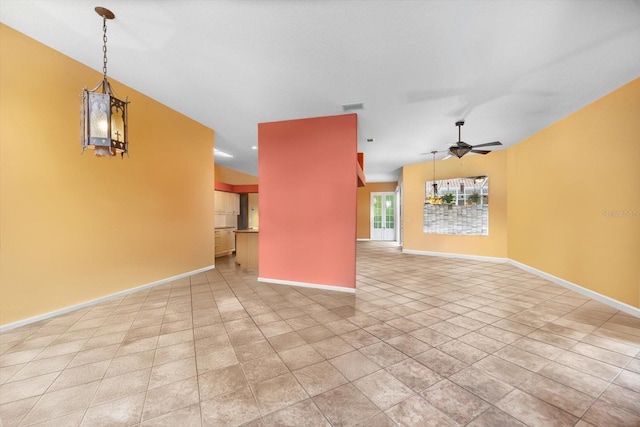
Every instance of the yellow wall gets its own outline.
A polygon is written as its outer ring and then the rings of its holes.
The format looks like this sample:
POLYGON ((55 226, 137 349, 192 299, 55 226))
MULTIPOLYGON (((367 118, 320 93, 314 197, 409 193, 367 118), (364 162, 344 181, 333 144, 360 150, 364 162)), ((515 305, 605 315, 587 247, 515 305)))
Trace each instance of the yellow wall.
POLYGON ((215 181, 224 183, 232 185, 258 185, 258 176, 251 175, 226 167, 217 164, 215 172, 215 181))
POLYGON ((248 193, 248 226, 251 228, 259 228, 259 205, 258 201, 259 201, 258 193, 248 193))
POLYGON ((370 220, 371 216, 370 209, 370 196, 372 192, 394 192, 397 186, 397 182, 385 182, 381 183, 368 183, 363 187, 359 187, 357 193, 357 239, 370 239, 370 220))
POLYGON ((425 181, 432 180, 432 162, 404 166, 402 175, 404 220, 403 249, 498 257, 506 257, 632 306, 640 307, 640 160, 640 79, 637 79, 514 146, 485 156, 473 156, 436 162, 437 179, 486 174, 490 177, 490 217, 489 236, 452 236, 422 233, 422 208, 425 181))
POLYGON ((80 154, 79 128, 80 94, 84 86, 94 87, 103 78, 100 74, 4 25, 0 24, 0 223, 0 326, 15 322, 214 264, 213 230, 214 223, 212 182, 214 178, 213 149, 214 135, 213 131, 129 88, 114 82, 116 93, 130 98, 130 158, 95 158, 90 151, 80 154))
POLYGON ((508 150, 509 216, 508 238, 509 258, 636 307, 640 305, 640 78, 617 90, 527 139, 508 150))
POLYGON ((454 158, 436 162, 436 179, 441 179, 485 175, 489 176, 489 236, 475 236, 427 234, 423 232, 423 207, 425 196, 425 182, 433 179, 433 162, 427 162, 404 166, 402 174, 403 190, 403 249, 410 250, 493 257, 507 257, 507 154, 505 150, 494 152, 485 156, 479 155, 467 156, 460 159, 454 158))

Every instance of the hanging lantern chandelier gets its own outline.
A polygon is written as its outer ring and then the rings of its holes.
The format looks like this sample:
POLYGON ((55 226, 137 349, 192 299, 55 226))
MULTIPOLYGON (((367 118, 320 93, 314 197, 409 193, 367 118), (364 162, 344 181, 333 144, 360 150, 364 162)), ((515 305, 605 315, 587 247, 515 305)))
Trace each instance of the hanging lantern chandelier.
POLYGON ((101 7, 96 7, 95 12, 103 18, 103 80, 92 90, 84 88, 82 94, 81 127, 81 140, 83 153, 86 148, 94 150, 96 156, 103 157, 110 157, 115 155, 128 153, 128 131, 127 114, 128 98, 123 101, 116 97, 107 78, 107 29, 106 22, 115 18, 114 14, 108 9, 101 7))

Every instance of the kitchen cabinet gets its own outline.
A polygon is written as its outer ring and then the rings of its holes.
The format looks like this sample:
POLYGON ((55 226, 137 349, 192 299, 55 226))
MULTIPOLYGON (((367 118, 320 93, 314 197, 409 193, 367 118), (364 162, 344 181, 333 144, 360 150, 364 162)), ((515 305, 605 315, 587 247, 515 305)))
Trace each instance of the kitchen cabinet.
POLYGON ((231 209, 233 214, 235 215, 239 215, 240 213, 240 205, 239 194, 231 194, 231 209))
POLYGON ((230 228, 228 229, 219 229, 215 230, 214 236, 215 244, 215 256, 222 256, 232 254, 235 250, 235 237, 234 228, 230 228))
POLYGON ((215 191, 214 196, 214 212, 217 214, 224 214, 239 215, 240 209, 239 195, 235 193, 231 193, 220 191, 215 191))
POLYGON ((214 234, 215 238, 215 256, 218 256, 225 255, 228 250, 226 246, 227 239, 226 238, 226 234, 222 232, 224 231, 222 230, 216 230, 214 234))
POLYGON ((219 214, 221 213, 222 205, 221 199, 222 197, 220 192, 216 191, 214 191, 214 212, 215 214, 219 214))

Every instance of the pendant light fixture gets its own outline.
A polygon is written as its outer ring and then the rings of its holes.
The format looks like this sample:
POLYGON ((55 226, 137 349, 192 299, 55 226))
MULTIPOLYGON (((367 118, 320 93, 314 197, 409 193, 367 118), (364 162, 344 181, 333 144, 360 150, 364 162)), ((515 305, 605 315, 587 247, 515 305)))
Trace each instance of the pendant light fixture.
POLYGON ((103 80, 92 90, 84 88, 82 94, 81 127, 81 140, 83 153, 86 148, 94 150, 96 156, 103 157, 110 157, 115 155, 128 153, 128 129, 127 114, 128 98, 123 101, 116 97, 107 78, 107 19, 112 20, 116 16, 109 10, 102 7, 96 7, 95 11, 103 20, 103 80))
POLYGON ((436 164, 435 156, 438 151, 432 151, 433 159, 433 180, 432 184, 433 192, 433 196, 434 198, 438 197, 438 185, 436 180, 435 169, 435 162, 436 164))

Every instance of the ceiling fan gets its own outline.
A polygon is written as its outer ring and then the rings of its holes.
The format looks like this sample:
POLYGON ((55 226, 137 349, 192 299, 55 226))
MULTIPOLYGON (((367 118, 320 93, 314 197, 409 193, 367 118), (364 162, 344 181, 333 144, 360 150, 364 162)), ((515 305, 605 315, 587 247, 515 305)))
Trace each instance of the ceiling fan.
POLYGON ((453 145, 448 148, 448 153, 459 158, 470 152, 485 155, 491 152, 487 150, 476 150, 480 147, 484 147, 502 145, 502 143, 498 141, 491 142, 477 145, 471 145, 461 141, 461 128, 465 122, 463 121, 459 121, 455 124, 458 128, 458 141, 453 145))

